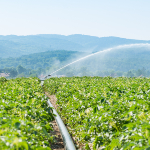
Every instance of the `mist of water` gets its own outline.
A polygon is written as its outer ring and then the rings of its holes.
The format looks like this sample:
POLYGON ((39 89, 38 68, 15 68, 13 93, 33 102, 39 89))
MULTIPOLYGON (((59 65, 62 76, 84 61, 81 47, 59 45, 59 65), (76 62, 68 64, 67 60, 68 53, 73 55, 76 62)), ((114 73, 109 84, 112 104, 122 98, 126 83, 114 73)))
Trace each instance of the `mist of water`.
POLYGON ((74 61, 62 67, 55 71, 50 74, 51 75, 69 66, 83 60, 98 54, 107 52, 118 49, 130 48, 135 47, 135 48, 138 47, 150 47, 150 44, 146 43, 143 43, 139 44, 135 44, 121 45, 114 47, 106 49, 102 51, 100 51, 93 53, 81 58, 74 61))

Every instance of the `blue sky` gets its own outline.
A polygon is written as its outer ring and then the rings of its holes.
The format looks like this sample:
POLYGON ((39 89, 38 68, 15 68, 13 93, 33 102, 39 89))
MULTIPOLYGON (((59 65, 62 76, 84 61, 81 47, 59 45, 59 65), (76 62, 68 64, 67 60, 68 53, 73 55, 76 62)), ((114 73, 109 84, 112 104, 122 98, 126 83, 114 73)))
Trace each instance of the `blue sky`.
POLYGON ((47 34, 63 34, 61 35, 79 34, 90 35, 99 37, 114 36, 133 39, 150 40, 150 0, 0 0, 0 35, 8 35, 12 34, 17 35, 47 34))

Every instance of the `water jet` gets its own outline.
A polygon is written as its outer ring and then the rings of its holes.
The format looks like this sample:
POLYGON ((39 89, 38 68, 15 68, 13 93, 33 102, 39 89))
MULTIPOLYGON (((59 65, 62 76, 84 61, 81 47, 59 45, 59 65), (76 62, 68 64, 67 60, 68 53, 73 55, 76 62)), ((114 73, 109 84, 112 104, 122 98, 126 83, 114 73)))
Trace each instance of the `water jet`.
POLYGON ((135 44, 121 45, 110 48, 105 49, 101 51, 96 52, 83 57, 72 62, 64 66, 53 72, 45 77, 45 79, 50 76, 51 76, 55 73, 71 65, 83 60, 98 54, 102 54, 113 50, 122 49, 136 47, 134 48, 138 47, 136 48, 143 47, 150 47, 150 44, 148 43, 143 43, 139 44, 135 44))

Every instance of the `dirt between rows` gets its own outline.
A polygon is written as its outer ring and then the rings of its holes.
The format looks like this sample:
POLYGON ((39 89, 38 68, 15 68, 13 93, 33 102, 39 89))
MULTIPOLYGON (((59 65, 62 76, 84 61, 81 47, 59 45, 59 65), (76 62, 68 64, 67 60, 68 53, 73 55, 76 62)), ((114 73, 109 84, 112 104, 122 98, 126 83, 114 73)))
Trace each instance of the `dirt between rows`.
MULTIPOLYGON (((57 124, 55 119, 52 123, 53 127, 53 131, 51 131, 51 133, 54 137, 54 142, 55 143, 51 144, 51 149, 54 150, 65 150, 64 147, 63 140, 57 124)), ((49 99, 55 109, 57 109, 57 107, 56 103, 57 99, 56 99, 55 95, 50 95, 46 92, 45 91, 46 96, 50 98, 51 99, 49 99)))

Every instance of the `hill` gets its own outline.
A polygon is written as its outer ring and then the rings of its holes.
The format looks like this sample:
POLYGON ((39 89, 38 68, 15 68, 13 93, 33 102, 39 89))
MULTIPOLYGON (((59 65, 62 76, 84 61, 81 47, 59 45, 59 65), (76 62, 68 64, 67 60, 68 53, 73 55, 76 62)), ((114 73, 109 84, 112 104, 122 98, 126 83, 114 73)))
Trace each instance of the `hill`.
POLYGON ((3 58, 14 57, 18 57, 23 55, 27 55, 35 53, 50 51, 61 50, 75 51, 92 53, 93 52, 104 50, 106 48, 114 47, 114 46, 126 44, 143 43, 150 43, 150 41, 138 40, 128 39, 116 37, 101 37, 101 38, 93 36, 83 35, 78 34, 66 36, 63 35, 47 34, 36 35, 20 36, 12 35, 4 36, 0 35, 0 57, 3 58))
POLYGON ((57 50, 55 51, 50 51, 37 53, 26 55, 21 56, 16 58, 11 57, 9 58, 1 58, 0 61, 0 69, 2 69, 8 67, 18 67, 16 66, 21 65, 23 67, 33 69, 43 68, 43 69, 47 67, 51 67, 57 64, 58 65, 60 63, 66 62, 70 59, 72 59, 78 55, 82 53, 80 53, 75 51, 57 50))

